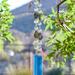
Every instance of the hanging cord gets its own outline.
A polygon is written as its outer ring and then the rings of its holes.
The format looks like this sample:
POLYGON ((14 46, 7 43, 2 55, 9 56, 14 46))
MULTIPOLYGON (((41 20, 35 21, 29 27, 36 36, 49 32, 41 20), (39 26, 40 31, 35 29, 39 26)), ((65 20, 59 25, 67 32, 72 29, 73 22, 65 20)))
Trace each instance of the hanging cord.
POLYGON ((41 4, 40 4, 40 0, 34 0, 34 23, 35 23, 35 33, 34 33, 34 37, 40 40, 42 40, 43 37, 41 33, 42 30, 41 30, 41 25, 43 24, 41 23, 41 15, 43 14, 41 13, 41 4), (40 5, 40 6, 39 6, 40 5), (41 30, 41 31, 40 30, 41 30))
POLYGON ((35 50, 36 54, 40 54, 42 49, 42 39, 43 39, 41 25, 42 25, 41 18, 42 13, 40 0, 34 0, 34 25, 35 23, 34 32, 34 38, 35 38, 33 43, 34 47, 34 48, 36 51, 35 50))

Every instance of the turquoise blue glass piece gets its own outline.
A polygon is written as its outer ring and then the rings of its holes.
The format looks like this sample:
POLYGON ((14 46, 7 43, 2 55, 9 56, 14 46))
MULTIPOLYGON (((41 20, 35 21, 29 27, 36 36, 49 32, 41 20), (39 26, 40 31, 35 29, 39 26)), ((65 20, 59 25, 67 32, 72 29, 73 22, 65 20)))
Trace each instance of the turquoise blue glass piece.
POLYGON ((34 64, 33 69, 33 75, 43 75, 43 67, 42 56, 40 55, 34 55, 34 62, 33 66, 34 64))

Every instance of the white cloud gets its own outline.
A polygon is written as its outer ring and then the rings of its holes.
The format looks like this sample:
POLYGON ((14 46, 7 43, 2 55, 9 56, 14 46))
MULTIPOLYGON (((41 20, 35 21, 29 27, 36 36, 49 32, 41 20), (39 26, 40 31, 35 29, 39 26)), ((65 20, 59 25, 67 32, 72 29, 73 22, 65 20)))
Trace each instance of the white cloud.
POLYGON ((31 1, 33 0, 8 0, 8 2, 10 6, 10 8, 11 10, 19 7, 30 2, 31 1))

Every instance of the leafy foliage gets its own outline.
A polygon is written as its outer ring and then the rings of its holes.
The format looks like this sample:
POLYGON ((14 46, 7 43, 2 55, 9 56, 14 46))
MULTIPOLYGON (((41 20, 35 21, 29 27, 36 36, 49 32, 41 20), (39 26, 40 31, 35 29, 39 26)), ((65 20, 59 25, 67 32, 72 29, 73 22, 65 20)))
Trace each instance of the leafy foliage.
POLYGON ((2 50, 3 46, 2 48, 3 44, 4 39, 5 40, 12 41, 13 38, 11 33, 10 30, 13 19, 14 18, 10 12, 8 2, 7 4, 7 0, 2 0, 0 4, 0 50, 2 50))
POLYGON ((48 15, 46 19, 45 18, 44 22, 46 26, 46 30, 50 30, 51 34, 47 40, 47 47, 50 47, 50 52, 48 56, 50 58, 56 58, 60 57, 64 58, 64 62, 66 59, 66 57, 71 57, 69 56, 74 55, 75 49, 75 0, 61 0, 65 2, 62 4, 66 7, 60 10, 58 9, 56 10, 52 9, 52 13, 48 15))

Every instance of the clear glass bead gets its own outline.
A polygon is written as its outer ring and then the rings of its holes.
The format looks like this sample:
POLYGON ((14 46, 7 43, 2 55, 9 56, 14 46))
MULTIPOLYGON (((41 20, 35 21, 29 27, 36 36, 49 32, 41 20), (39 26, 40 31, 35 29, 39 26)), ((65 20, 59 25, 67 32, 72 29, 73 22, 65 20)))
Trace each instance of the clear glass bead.
POLYGON ((35 26, 34 28, 35 32, 37 30, 39 30, 38 26, 35 26))
POLYGON ((35 8, 34 11, 37 12, 40 10, 37 8, 35 8))
POLYGON ((39 21, 38 26, 41 26, 43 24, 40 22, 39 21))
POLYGON ((34 1, 34 5, 38 5, 40 3, 38 1, 34 1))
POLYGON ((42 4, 39 4, 38 7, 42 7, 42 4))
POLYGON ((36 24, 40 23, 39 22, 39 19, 35 19, 34 22, 36 24))
POLYGON ((34 45, 34 49, 38 50, 39 48, 39 40, 34 40, 33 45, 34 45))
POLYGON ((41 10, 37 11, 41 14, 44 12, 41 10))

